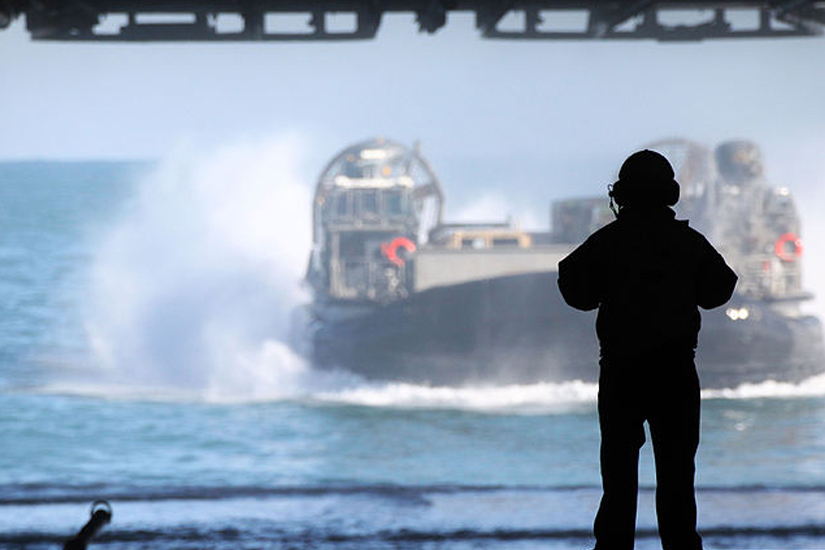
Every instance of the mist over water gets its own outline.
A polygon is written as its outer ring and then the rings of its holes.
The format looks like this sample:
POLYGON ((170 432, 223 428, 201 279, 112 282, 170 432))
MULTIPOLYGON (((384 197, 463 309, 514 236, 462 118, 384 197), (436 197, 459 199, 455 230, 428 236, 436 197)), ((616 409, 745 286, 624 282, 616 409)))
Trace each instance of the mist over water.
POLYGON ((521 229, 526 230, 545 231, 549 230, 549 221, 540 215, 532 208, 522 205, 514 205, 498 192, 486 191, 467 203, 447 213, 447 222, 475 223, 480 222, 511 222, 521 229))
POLYGON ((128 208, 95 252, 91 269, 92 295, 86 327, 91 346, 108 383, 189 391, 216 398, 264 399, 292 395, 322 382, 286 344, 291 310, 309 298, 300 285, 311 243, 311 180, 304 169, 301 139, 284 137, 260 143, 236 145, 204 152, 183 147, 161 162, 156 171, 140 183, 128 208))
MULTIPOLYGON (((805 309, 825 320, 825 218, 822 214, 821 206, 825 203, 825 165, 818 167, 813 167, 812 173, 813 181, 808 181, 795 193, 801 218, 802 237, 804 245, 803 262, 803 286, 814 293, 815 298, 805 309)), ((789 186, 794 193, 793 183, 789 182, 789 186)))

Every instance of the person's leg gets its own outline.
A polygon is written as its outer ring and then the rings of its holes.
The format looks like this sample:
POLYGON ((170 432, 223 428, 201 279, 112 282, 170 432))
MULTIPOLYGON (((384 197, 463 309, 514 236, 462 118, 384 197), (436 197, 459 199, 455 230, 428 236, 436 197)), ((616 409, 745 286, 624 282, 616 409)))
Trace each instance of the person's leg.
POLYGON ((656 503, 659 531, 664 550, 700 550, 703 542, 696 529, 697 513, 694 488, 695 458, 699 442, 700 418, 700 389, 692 359, 689 363, 661 365, 662 369, 668 369, 673 375, 663 382, 648 417, 655 457, 657 482, 656 503))
MULTIPOLYGON (((634 387, 625 379, 616 379, 605 375, 605 366, 602 360, 602 375, 600 380, 598 404, 601 436, 601 446, 600 453, 603 494, 594 525, 597 550, 629 550, 633 548, 635 536, 638 482, 638 468, 639 450, 645 440, 643 423, 644 421, 634 387)), ((614 370, 621 375, 620 369, 614 370)))

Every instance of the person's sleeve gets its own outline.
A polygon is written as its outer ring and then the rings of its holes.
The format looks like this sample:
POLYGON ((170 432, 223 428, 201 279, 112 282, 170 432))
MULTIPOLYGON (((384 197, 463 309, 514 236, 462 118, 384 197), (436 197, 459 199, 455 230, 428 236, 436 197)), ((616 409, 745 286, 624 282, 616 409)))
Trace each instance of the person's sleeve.
POLYGON ((707 240, 703 239, 703 249, 701 254, 697 290, 697 304, 704 309, 711 309, 725 304, 731 297, 735 289, 738 277, 735 273, 727 264, 724 259, 712 246, 707 240))
POLYGON ((601 295, 599 265, 594 239, 591 237, 567 256, 559 262, 558 279, 558 285, 563 298, 567 304, 577 309, 586 311, 595 309, 599 307, 601 295))

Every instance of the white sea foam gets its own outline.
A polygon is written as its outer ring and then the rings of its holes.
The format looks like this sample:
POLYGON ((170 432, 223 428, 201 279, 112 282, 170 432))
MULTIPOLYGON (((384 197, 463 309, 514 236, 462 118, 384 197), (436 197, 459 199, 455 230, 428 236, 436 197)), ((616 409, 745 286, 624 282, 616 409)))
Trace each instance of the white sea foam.
POLYGON ((214 398, 273 399, 342 385, 334 376, 318 376, 286 343, 292 309, 309 299, 300 286, 311 242, 311 170, 304 170, 301 139, 291 136, 260 143, 236 145, 202 153, 185 147, 171 155, 140 186, 128 210, 99 246, 92 267, 93 290, 87 323, 90 344, 104 372, 104 382, 127 387, 190 391, 214 398))
POLYGON ((578 381, 559 383, 540 383, 524 385, 451 387, 435 387, 402 383, 368 384, 333 392, 320 392, 314 397, 322 401, 380 407, 451 409, 535 413, 567 410, 595 402, 597 388, 595 384, 578 381))
MULTIPOLYGON (((594 410, 598 390, 596 384, 577 381, 558 383, 543 382, 525 385, 448 387, 400 383, 386 383, 367 381, 349 373, 313 371, 302 363, 299 372, 289 372, 289 364, 281 358, 250 362, 246 366, 251 370, 243 376, 234 377, 228 386, 193 387, 161 385, 144 385, 121 378, 121 382, 54 382, 40 390, 46 393, 89 396, 108 399, 184 402, 235 403, 290 401, 299 401, 312 404, 349 405, 382 408, 433 410, 461 410, 487 413, 554 414, 594 410), (292 382, 287 386, 278 383, 283 378, 292 382)), ((703 390, 702 397, 707 400, 787 399, 825 396, 825 373, 796 384, 773 381, 744 385, 734 388, 703 390)))
MULTIPOLYGON (((524 385, 452 387, 437 387, 400 383, 364 383, 341 390, 319 392, 313 395, 319 401, 377 407, 389 407, 423 409, 449 409, 536 414, 566 412, 590 409, 595 405, 598 391, 596 384, 576 381, 557 383, 544 382, 524 385)), ((755 384, 744 384, 735 388, 702 390, 703 399, 799 398, 825 396, 825 373, 796 384, 771 380, 755 384)))
POLYGON ((825 374, 820 374, 798 383, 779 382, 771 380, 755 384, 743 384, 735 388, 707 390, 702 391, 703 398, 710 399, 743 399, 766 398, 797 398, 825 396, 825 374))

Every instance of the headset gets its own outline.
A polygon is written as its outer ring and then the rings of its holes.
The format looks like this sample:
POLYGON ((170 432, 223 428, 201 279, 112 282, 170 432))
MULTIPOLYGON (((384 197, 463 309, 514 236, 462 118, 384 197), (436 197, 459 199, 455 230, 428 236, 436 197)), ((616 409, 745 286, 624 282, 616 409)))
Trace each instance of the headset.
POLYGON ((608 195, 610 199, 610 208, 618 218, 618 212, 624 207, 632 203, 642 204, 650 206, 673 206, 678 202, 680 194, 679 184, 675 181, 674 171, 670 163, 664 155, 646 148, 629 156, 622 165, 619 174, 619 179, 613 184, 608 186, 608 195))
POLYGON ((622 208, 632 202, 637 201, 653 205, 664 205, 672 207, 677 203, 680 197, 680 186, 675 179, 664 181, 636 180, 626 181, 621 179, 607 186, 610 201, 609 207, 616 217, 622 208))

